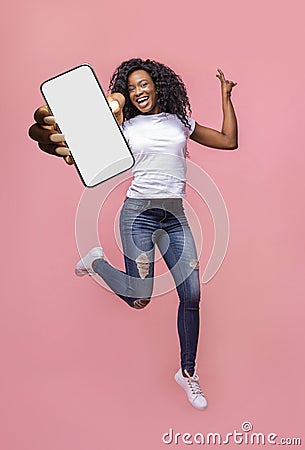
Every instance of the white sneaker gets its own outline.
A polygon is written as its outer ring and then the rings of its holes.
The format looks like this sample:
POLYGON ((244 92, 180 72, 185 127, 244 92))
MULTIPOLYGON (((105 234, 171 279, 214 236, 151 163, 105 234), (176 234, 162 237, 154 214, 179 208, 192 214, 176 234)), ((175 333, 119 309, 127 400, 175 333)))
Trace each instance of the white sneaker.
POLYGON ((178 384, 186 391, 188 398, 189 402, 196 408, 200 410, 204 410, 207 406, 207 401, 202 391, 198 382, 199 378, 195 371, 194 376, 190 376, 186 370, 184 371, 187 377, 183 376, 181 368, 175 375, 175 379, 178 384))
POLYGON ((104 256, 103 249, 100 247, 97 247, 93 248, 77 263, 75 267, 75 274, 78 276, 83 276, 87 274, 91 275, 95 274, 95 273, 92 267, 92 262, 97 259, 103 258, 104 256))

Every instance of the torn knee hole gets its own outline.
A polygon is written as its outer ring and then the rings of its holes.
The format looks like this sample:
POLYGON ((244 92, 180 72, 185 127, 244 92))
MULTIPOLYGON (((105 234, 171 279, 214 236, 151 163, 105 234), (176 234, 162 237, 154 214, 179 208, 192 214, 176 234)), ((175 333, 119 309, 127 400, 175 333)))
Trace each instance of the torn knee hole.
POLYGON ((195 270, 199 270, 199 261, 198 261, 194 259, 192 260, 191 260, 189 264, 191 268, 195 270))
POLYGON ((139 274, 141 279, 143 279, 148 275, 149 271, 149 261, 148 257, 146 253, 142 253, 137 257, 136 262, 139 274))
POLYGON ((151 300, 145 299, 141 299, 143 300, 135 300, 134 304, 134 308, 137 309, 142 309, 146 306, 147 306, 150 301, 151 300))

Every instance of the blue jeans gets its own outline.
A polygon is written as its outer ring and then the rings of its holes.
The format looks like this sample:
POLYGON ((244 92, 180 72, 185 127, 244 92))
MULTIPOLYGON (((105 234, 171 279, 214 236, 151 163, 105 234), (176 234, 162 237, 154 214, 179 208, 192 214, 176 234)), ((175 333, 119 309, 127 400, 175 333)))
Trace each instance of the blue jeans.
POLYGON ((199 313, 200 289, 197 253, 194 241, 189 225, 185 216, 182 199, 146 199, 126 198, 120 213, 120 230, 125 262, 126 272, 122 272, 103 259, 96 260, 93 264, 94 271, 101 276, 111 289, 130 306, 139 308, 145 305, 150 301, 153 288, 155 243, 157 245, 174 279, 179 299, 178 318, 177 322, 181 353, 181 368, 194 372, 199 330, 199 313))

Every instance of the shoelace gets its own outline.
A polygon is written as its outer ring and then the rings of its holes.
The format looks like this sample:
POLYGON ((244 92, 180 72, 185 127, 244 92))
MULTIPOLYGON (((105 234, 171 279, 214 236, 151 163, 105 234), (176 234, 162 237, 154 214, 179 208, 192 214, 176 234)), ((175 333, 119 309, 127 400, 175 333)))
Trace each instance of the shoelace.
POLYGON ((93 273, 92 269, 90 268, 84 268, 86 267, 77 269, 79 272, 83 272, 83 273, 87 272, 89 273, 93 273))
POLYGON ((187 380, 190 388, 193 395, 204 395, 202 391, 198 382, 199 378, 199 377, 195 372, 193 376, 191 376, 185 369, 185 373, 187 376, 187 380))

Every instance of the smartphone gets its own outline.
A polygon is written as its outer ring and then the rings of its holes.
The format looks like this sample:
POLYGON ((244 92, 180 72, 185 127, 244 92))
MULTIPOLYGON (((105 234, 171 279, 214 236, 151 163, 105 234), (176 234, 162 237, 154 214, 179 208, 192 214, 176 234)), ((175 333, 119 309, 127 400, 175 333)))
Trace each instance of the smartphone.
POLYGON ((66 143, 70 150, 76 168, 84 185, 88 187, 93 187, 131 168, 134 163, 134 158, 121 129, 111 109, 93 68, 88 64, 82 64, 43 82, 40 87, 41 92, 51 113, 55 117, 59 131, 65 135, 66 143))

